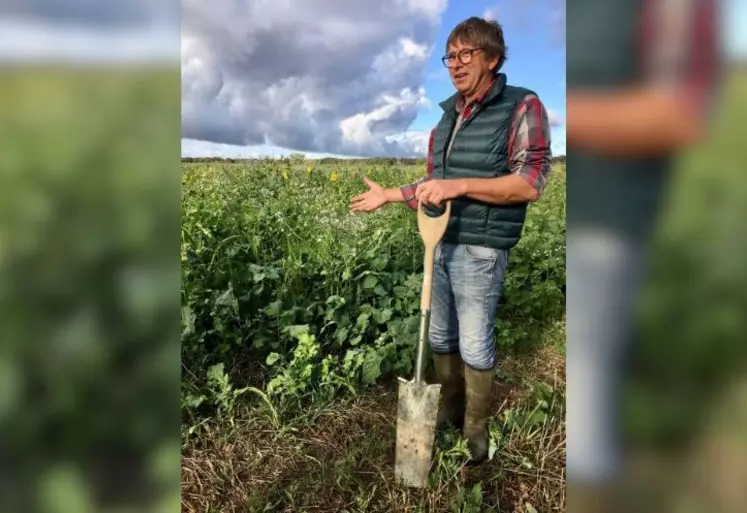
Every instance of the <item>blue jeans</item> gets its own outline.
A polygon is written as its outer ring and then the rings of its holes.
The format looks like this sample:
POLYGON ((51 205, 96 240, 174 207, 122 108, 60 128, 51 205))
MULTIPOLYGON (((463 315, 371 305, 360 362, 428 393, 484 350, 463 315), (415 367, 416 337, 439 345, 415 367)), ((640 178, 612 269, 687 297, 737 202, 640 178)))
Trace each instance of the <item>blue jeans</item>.
POLYGON ((623 362, 631 346, 635 299, 643 277, 645 246, 639 241, 626 240, 612 231, 601 228, 575 228, 567 232, 567 352, 566 356, 567 378, 567 464, 569 481, 584 485, 607 482, 617 478, 621 467, 621 452, 619 431, 621 380, 623 373, 623 362))
POLYGON ((508 260, 508 251, 480 246, 442 243, 437 246, 434 262, 433 289, 429 335, 431 349, 434 354, 453 354, 459 352, 467 365, 478 370, 486 370, 494 367, 496 360, 496 350, 494 340, 495 316, 508 260))

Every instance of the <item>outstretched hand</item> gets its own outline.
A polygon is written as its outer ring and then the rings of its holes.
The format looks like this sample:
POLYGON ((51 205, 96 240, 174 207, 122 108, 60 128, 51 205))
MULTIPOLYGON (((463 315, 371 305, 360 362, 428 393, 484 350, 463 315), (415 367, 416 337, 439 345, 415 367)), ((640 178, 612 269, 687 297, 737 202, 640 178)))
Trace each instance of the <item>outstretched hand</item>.
POLYGON ((387 201, 385 189, 376 183, 364 176, 364 181, 369 190, 351 199, 350 206, 351 212, 371 212, 376 210, 386 203, 387 201))

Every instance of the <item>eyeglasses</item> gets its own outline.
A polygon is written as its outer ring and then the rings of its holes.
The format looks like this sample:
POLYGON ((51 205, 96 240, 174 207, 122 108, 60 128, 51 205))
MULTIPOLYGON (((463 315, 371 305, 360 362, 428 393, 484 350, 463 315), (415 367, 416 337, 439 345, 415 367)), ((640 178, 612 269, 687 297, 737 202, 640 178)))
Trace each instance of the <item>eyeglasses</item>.
POLYGON ((458 56, 460 62, 465 65, 471 62, 473 53, 483 49, 480 48, 473 49, 466 49, 462 50, 457 54, 451 53, 444 56, 441 59, 443 63, 447 68, 453 65, 454 59, 458 56))

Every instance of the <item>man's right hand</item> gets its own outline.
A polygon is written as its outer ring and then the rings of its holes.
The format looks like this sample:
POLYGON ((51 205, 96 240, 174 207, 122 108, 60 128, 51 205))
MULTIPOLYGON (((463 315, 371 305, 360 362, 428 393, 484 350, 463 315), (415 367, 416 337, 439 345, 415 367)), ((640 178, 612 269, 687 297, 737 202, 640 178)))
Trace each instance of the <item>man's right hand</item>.
POLYGON ((387 190, 366 177, 364 177, 364 181, 369 190, 354 197, 350 203, 350 208, 351 212, 371 212, 376 210, 389 201, 387 190))

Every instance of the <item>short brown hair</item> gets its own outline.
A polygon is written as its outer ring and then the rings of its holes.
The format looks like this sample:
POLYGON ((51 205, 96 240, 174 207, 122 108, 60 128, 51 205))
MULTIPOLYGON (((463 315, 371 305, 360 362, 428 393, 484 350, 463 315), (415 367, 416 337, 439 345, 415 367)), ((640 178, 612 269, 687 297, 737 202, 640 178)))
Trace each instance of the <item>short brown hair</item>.
POLYGON ((458 24, 451 32, 446 43, 446 50, 448 53, 448 47, 458 41, 464 44, 468 44, 482 49, 485 53, 488 59, 498 57, 498 63, 492 72, 496 73, 501 69, 507 57, 507 48, 504 40, 503 31, 499 23, 493 20, 489 21, 478 17, 473 16, 458 24))

